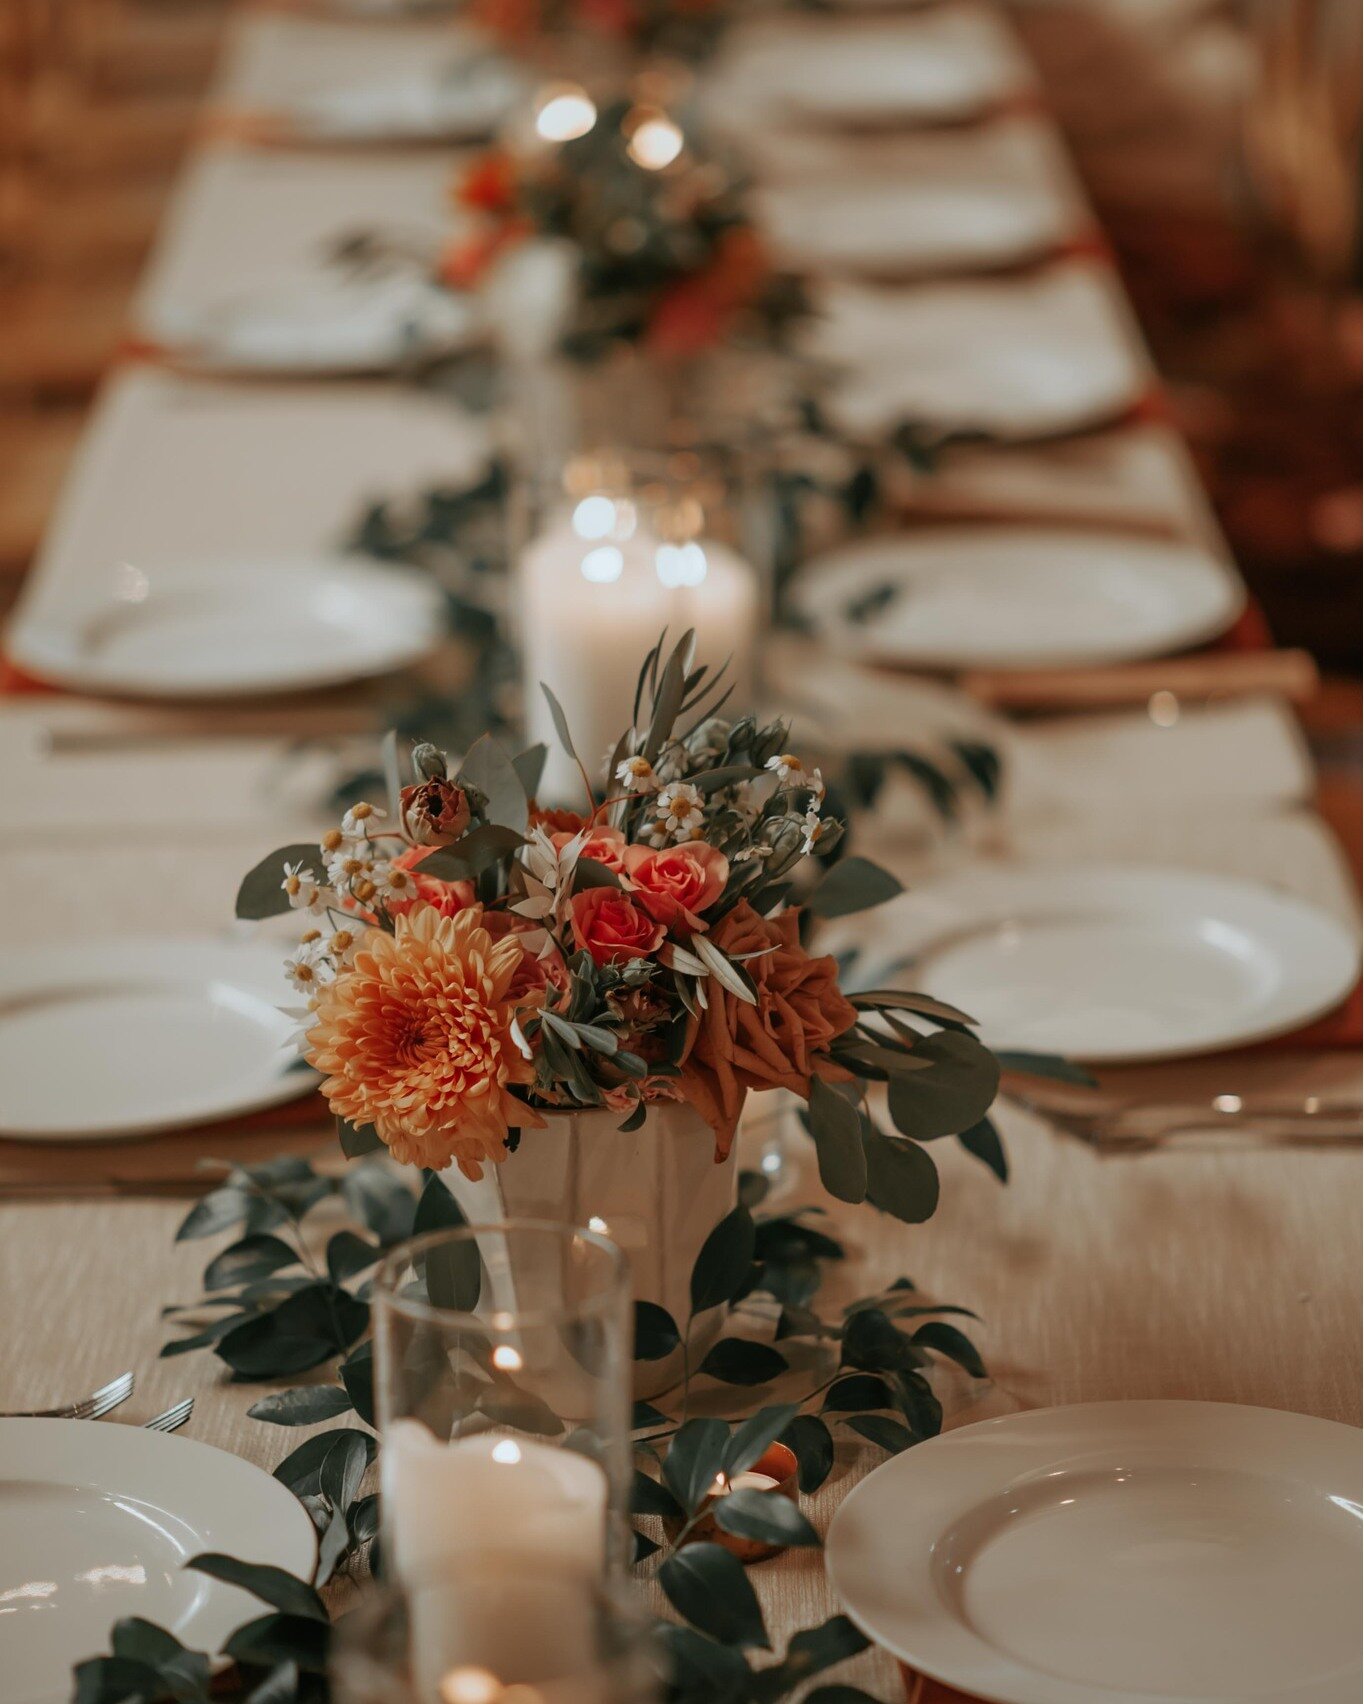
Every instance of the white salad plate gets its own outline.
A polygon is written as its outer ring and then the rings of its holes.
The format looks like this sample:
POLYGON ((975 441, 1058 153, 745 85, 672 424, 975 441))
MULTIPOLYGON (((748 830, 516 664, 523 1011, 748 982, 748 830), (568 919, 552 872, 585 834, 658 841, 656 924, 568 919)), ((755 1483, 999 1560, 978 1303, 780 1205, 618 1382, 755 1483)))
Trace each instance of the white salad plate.
POLYGON ((441 593, 419 572, 359 556, 254 557, 155 565, 122 564, 109 574, 107 595, 71 610, 21 618, 10 635, 11 660, 45 681, 82 691, 151 698, 213 699, 318 689, 393 671, 418 661, 438 646, 444 629, 441 593))
POLYGON ((108 1652, 111 1626, 123 1617, 141 1617, 165 1628, 192 1649, 215 1652, 237 1627, 270 1611, 250 1594, 184 1567, 194 1555, 212 1551, 276 1566, 309 1580, 317 1557, 313 1526, 302 1506, 289 1490, 254 1465, 201 1442, 115 1423, 44 1419, 0 1419, 0 1615, 4 1629, 0 1704, 62 1704, 71 1697, 73 1664, 108 1652))
POLYGON ((1229 877, 1153 866, 1080 864, 975 868, 957 877, 925 883, 867 914, 865 922, 838 925, 838 946, 859 951, 859 981, 876 988, 908 962, 915 986, 976 1018, 984 1041, 995 1048, 1056 1053, 1093 1063, 1133 1063, 1177 1058, 1249 1044, 1291 1031, 1329 1012, 1347 996, 1359 972, 1358 940, 1348 925, 1310 903, 1266 887, 1229 877))
POLYGON ((1060 527, 943 525, 868 540, 810 561, 791 588, 798 607, 819 635, 846 657, 922 668, 1031 667, 1108 664, 1167 654, 1213 638, 1228 628, 1243 608, 1245 593, 1239 582, 1206 547, 1110 531, 1060 527))
POLYGON ((833 1518, 825 1547, 829 1577, 849 1616, 870 1638, 925 1675, 995 1704, 1354 1704, 1360 1697, 1360 1433, 1345 1425, 1286 1412, 1209 1402, 1131 1401, 1025 1411, 951 1430, 887 1461, 853 1490, 833 1518))
POLYGON ((310 1091, 318 1078, 301 1065, 291 1041, 297 1023, 279 1008, 290 999, 278 942, 193 938, 131 939, 9 950, 0 959, 0 1136, 45 1141, 75 1141, 133 1137, 267 1109, 310 1091), (77 1037, 80 1067, 70 1065, 77 1037))

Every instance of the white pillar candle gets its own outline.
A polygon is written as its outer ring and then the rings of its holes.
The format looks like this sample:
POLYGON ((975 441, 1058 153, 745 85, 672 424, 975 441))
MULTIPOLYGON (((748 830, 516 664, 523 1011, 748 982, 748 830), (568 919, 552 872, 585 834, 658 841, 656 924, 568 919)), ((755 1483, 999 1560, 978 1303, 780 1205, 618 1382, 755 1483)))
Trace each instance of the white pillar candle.
POLYGON ((443 1444, 420 1421, 400 1420, 387 1429, 381 1454, 386 1549, 400 1578, 419 1581, 424 1572, 480 1555, 519 1556, 600 1576, 606 1567, 607 1481, 601 1467, 584 1455, 521 1435, 493 1430, 443 1444))
POLYGON ((584 807, 582 782, 559 742, 540 684, 545 682, 562 704, 578 754, 595 786, 603 783, 605 762, 631 719, 635 687, 643 659, 665 628, 675 640, 689 627, 697 633, 696 661, 717 668, 729 657, 740 703, 749 686, 759 601, 755 575, 735 552, 712 540, 665 546, 636 522, 631 504, 594 494, 530 544, 520 562, 521 628, 528 741, 542 741, 550 748, 541 789, 544 801, 584 807))

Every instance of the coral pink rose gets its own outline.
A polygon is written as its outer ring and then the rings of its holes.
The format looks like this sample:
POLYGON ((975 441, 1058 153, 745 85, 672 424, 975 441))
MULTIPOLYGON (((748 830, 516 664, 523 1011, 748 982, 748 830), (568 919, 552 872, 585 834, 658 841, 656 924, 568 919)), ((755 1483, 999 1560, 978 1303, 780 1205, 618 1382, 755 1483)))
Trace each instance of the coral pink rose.
POLYGON ((418 901, 430 905, 444 916, 451 917, 475 903, 476 893, 473 883, 466 880, 447 881, 421 874, 418 865, 434 848, 415 846, 406 849, 391 861, 395 867, 414 871, 414 897, 404 900, 387 899, 387 908, 392 916, 405 915, 418 901))
MULTIPOLYGON (((521 1004, 531 1004, 551 988, 561 993, 566 992, 569 984, 568 971, 561 954, 555 949, 541 957, 524 947, 522 962, 512 980, 510 996, 521 1004)), ((508 912, 486 911, 483 920, 484 927, 495 941, 540 930, 540 925, 508 912)))
POLYGON ((729 862, 723 852, 697 839, 657 851, 641 845, 631 845, 624 854, 624 868, 638 900, 655 919, 671 929, 681 925, 692 932, 707 928, 700 914, 714 904, 724 890, 729 876, 729 862))
MULTIPOLYGON (((603 825, 586 828, 586 836, 578 856, 589 858, 618 873, 623 871, 627 844, 623 832, 611 826, 603 825)), ((551 839, 557 851, 561 851, 577 837, 574 832, 559 831, 551 834, 551 839)))
POLYGON ((666 930, 626 893, 613 887, 593 887, 573 895, 571 903, 572 928, 575 942, 599 964, 618 963, 649 956, 662 944, 666 930))

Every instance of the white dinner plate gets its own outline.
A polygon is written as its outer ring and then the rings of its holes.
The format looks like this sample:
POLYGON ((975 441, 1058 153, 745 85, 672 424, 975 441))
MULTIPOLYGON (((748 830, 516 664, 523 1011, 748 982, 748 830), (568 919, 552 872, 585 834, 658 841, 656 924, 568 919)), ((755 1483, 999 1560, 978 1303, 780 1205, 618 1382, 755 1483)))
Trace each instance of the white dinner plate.
POLYGON ((478 336, 482 315, 474 294, 447 290, 411 273, 360 279, 340 273, 289 291, 260 294, 248 300, 222 300, 182 313, 162 312, 161 340, 178 349, 189 364, 211 372, 308 373, 365 373, 385 371, 407 362, 449 354, 467 346, 478 336))
POLYGON ((893 289, 843 279, 827 281, 815 292, 816 316, 807 323, 802 340, 807 354, 842 371, 828 404, 839 423, 852 433, 879 434, 906 420, 927 422, 946 430, 979 431, 1016 443, 1093 429, 1118 419, 1140 401, 1152 382, 1150 372, 1109 273, 1090 262, 1070 260, 1030 276, 912 284, 893 289))
POLYGON ((284 115, 293 134, 301 140, 324 142, 427 141, 476 141, 490 136, 509 115, 524 92, 523 75, 506 61, 490 55, 471 60, 456 61, 426 73, 385 76, 378 74, 367 80, 320 88, 299 96, 284 115))
POLYGON ((951 181, 924 179, 840 179, 788 183, 772 189, 760 198, 766 226, 778 256, 791 266, 871 275, 950 272, 999 267, 1042 256, 1061 242, 1073 230, 1074 212, 1063 190, 1046 180, 1024 183, 958 175, 951 181))
POLYGON ((297 1025, 280 1007, 291 999, 278 941, 134 938, 5 951, 0 957, 0 1136, 66 1142, 131 1137, 234 1116, 284 1103, 314 1088, 318 1077, 300 1064, 291 1040, 297 1025))
POLYGON ((924 883, 857 920, 838 925, 837 942, 860 953, 859 981, 882 988, 898 964, 910 963, 913 986, 964 1010, 979 1022, 983 1039, 996 1048, 1057 1053, 1093 1063, 1132 1063, 1177 1058, 1251 1043, 1294 1030, 1329 1011, 1347 996, 1358 974, 1359 950, 1353 930, 1330 914, 1295 897, 1230 877, 1153 866, 1061 863, 1044 867, 979 867, 953 878, 924 883))
POLYGON ((1355 1428, 1307 1416, 1220 1403, 1133 1400, 1016 1413, 953 1430, 891 1459, 853 1489, 834 1517, 826 1543, 827 1572, 850 1617, 869 1637, 920 1672, 994 1704, 1357 1704, 1360 1696, 1360 1434, 1355 1428))
POLYGON ((9 637, 12 661, 46 681, 81 691, 154 698, 215 699, 309 690, 382 674, 417 662, 439 644, 443 630, 442 596, 425 575, 365 557, 264 558, 166 566, 124 564, 110 572, 107 599, 41 622, 20 620, 9 637))
POLYGON ((950 525, 871 539, 810 561, 793 584, 792 596, 817 633, 842 654, 870 661, 933 668, 1068 666, 1114 663, 1170 653, 1213 638, 1233 623, 1244 604, 1244 589, 1223 564, 1200 546, 1113 532, 1068 528, 950 525))
POLYGON ((184 1568, 190 1557, 212 1551, 278 1567, 310 1580, 317 1556, 313 1524, 293 1494, 263 1471, 236 1456, 196 1441, 121 1424, 49 1419, 0 1419, 0 1623, 3 1627, 0 1704, 66 1704, 74 1663, 109 1652, 109 1635, 115 1621, 136 1615, 166 1628, 190 1648, 215 1653, 238 1626, 269 1611, 249 1593, 184 1568))

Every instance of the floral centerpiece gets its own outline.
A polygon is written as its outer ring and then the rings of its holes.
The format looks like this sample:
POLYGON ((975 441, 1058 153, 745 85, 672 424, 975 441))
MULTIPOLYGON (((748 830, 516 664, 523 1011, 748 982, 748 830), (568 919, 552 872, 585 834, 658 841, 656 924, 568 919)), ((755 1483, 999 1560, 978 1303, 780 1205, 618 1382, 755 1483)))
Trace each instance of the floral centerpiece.
MULTIPOLYGON (((562 277, 561 350, 578 358, 594 358, 618 343, 637 345, 660 357, 689 358, 743 331, 765 340, 805 305, 796 281, 777 273, 751 215, 745 181, 732 165, 708 153, 660 104, 647 98, 621 97, 599 107, 580 89, 552 86, 542 92, 529 137, 489 150, 463 171, 454 188, 455 203, 474 225, 447 245, 438 262, 438 276, 451 287, 520 296, 506 259, 515 251, 534 247, 543 261, 536 278, 551 276, 547 257, 554 252, 570 262, 562 277)), ((493 302, 495 318, 508 310, 493 302)))
POLYGON ((241 887, 239 916, 300 911, 308 924, 286 967, 304 1000, 302 1043, 352 1153, 383 1143, 397 1159, 479 1184, 495 1170, 507 1200, 611 1219, 625 1195, 658 1244, 679 1241, 667 1273, 636 1271, 637 1289, 672 1312, 676 1273, 690 1273, 697 1247, 734 1201, 733 1143, 748 1092, 781 1088, 803 1102, 824 1185, 841 1200, 866 1200, 912 1223, 929 1216, 937 1197, 936 1171, 922 1141, 970 1131, 987 1113, 999 1068, 961 1013, 911 991, 842 989, 836 960, 810 951, 802 935, 808 917, 842 915, 893 897, 900 884, 865 859, 836 857, 844 827, 829 813, 822 776, 788 751, 786 725, 726 714, 719 681, 691 663, 690 634, 665 657, 661 641, 642 666, 632 720, 600 774, 580 763, 558 704, 548 693, 560 738, 582 773, 582 810, 541 810, 533 798, 544 747, 512 758, 489 738, 478 741, 455 774, 437 748, 419 744, 389 813, 357 803, 318 846, 289 846, 261 861, 241 887), (635 1185, 664 1147, 671 1167, 672 1211, 635 1185), (576 1172, 569 1176, 555 1124, 575 1131, 576 1172), (893 1135, 873 1113, 882 1094, 893 1135))

